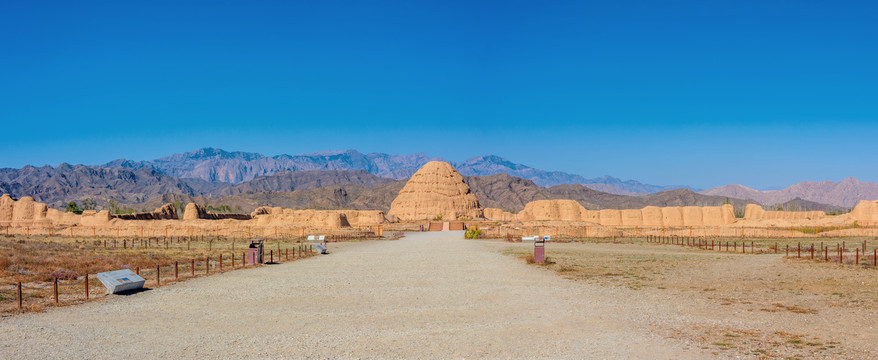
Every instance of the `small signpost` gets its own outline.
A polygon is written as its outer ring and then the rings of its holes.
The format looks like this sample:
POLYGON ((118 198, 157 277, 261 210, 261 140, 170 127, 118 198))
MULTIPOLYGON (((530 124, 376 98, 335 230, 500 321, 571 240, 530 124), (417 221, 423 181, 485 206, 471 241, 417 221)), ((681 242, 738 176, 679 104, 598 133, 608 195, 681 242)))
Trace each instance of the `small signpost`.
POLYGON ((128 269, 119 270, 99 273, 97 275, 98 280, 105 286, 110 294, 115 294, 121 292, 139 289, 141 289, 145 283, 145 279, 128 269))

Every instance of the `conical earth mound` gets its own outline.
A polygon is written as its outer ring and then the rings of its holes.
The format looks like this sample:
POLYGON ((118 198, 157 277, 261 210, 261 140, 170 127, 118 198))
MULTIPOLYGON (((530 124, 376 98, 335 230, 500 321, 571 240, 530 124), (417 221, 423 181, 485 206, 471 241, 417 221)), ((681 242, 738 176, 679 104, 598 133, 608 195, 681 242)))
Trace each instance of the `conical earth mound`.
POLYGON ((477 199, 461 176, 448 162, 432 161, 426 164, 412 176, 392 203, 388 215, 396 216, 399 220, 416 220, 435 219, 440 216, 443 220, 450 220, 482 218, 483 212, 477 199))

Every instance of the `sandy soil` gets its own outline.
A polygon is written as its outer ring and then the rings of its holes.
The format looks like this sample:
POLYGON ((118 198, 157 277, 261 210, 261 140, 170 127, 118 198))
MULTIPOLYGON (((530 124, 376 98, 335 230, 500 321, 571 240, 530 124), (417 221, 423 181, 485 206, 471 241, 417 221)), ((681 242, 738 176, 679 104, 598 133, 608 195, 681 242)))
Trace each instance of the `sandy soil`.
MULTIPOLYGON (((783 255, 723 253, 669 245, 639 244, 569 244, 553 243, 547 245, 547 255, 555 263, 544 267, 589 289, 595 286, 628 289, 627 298, 638 298, 643 304, 642 311, 657 316, 659 321, 649 322, 656 332, 690 343, 721 357, 754 358, 827 358, 878 359, 878 331, 875 324, 878 316, 878 271, 873 268, 784 258, 783 255), (675 317, 673 321, 663 321, 665 316, 675 317)), ((488 243, 501 251, 515 257, 531 253, 532 244, 512 244, 488 243)))
POLYGON ((670 338, 663 330, 686 326, 700 319, 680 312, 687 307, 676 301, 651 301, 642 297, 643 292, 622 287, 567 280, 550 270, 531 266, 498 250, 504 243, 463 240, 460 232, 414 234, 401 240, 357 243, 332 248, 332 255, 192 280, 127 296, 112 296, 90 303, 7 317, 0 320, 0 358, 329 358, 613 358, 674 359, 722 357, 685 338, 670 338))

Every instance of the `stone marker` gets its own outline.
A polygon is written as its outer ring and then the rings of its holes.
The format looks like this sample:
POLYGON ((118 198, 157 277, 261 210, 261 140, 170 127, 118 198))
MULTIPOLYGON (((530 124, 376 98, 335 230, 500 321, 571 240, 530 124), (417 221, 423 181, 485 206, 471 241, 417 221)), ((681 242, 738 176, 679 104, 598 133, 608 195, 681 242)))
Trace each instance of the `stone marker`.
POLYGON ((113 294, 125 291, 133 290, 142 288, 146 280, 128 269, 124 269, 120 270, 98 273, 97 276, 98 280, 105 286, 110 294, 113 294))

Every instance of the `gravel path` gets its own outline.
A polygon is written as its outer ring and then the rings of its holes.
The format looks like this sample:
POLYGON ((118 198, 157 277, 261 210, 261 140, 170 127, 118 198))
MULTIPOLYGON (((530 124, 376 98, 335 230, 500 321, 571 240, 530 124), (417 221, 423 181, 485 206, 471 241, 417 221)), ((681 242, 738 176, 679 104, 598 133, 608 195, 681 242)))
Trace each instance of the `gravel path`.
POLYGON ((483 242, 462 240, 462 232, 414 233, 400 240, 344 244, 331 254, 296 262, 240 271, 193 280, 127 296, 113 296, 83 305, 49 309, 44 313, 18 315, 0 320, 0 359, 109 358, 499 358, 606 358, 678 359, 714 357, 700 350, 650 332, 649 322, 674 320, 673 307, 657 313, 655 303, 647 307, 623 289, 578 284, 499 253, 483 242))

